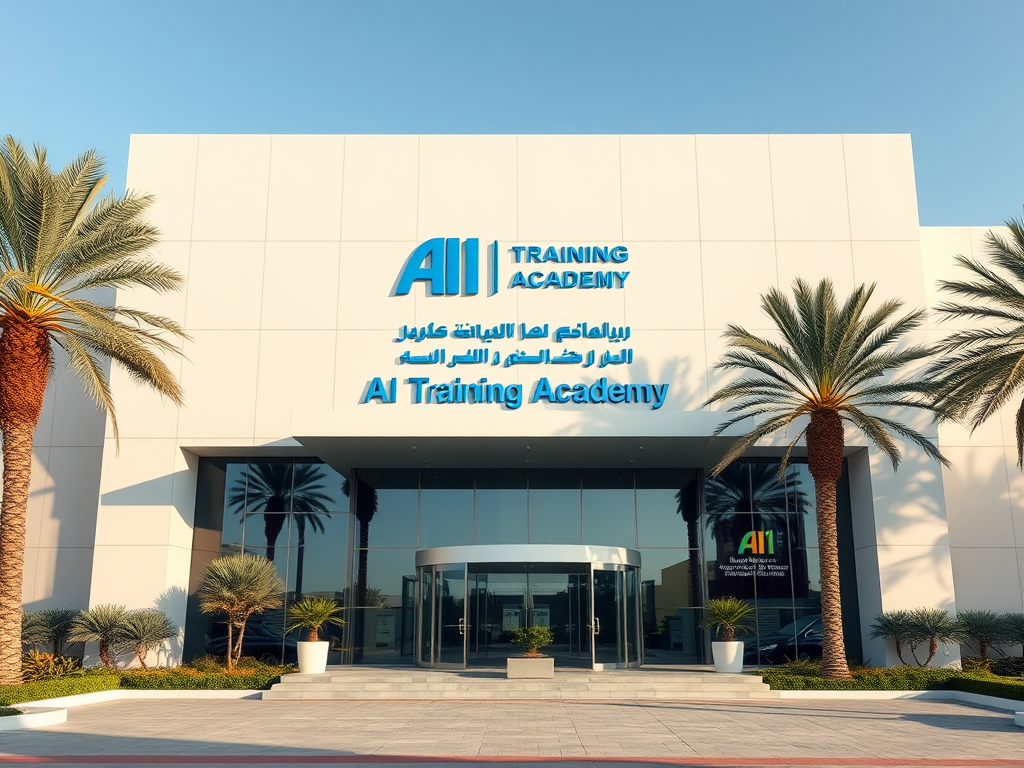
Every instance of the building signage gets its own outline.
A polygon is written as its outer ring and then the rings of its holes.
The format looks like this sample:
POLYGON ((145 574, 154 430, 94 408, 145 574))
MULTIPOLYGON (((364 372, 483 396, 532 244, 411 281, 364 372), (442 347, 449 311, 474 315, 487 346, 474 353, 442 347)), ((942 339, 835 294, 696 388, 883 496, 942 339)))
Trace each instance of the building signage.
MULTIPOLYGON (((550 323, 502 323, 489 327, 474 323, 403 325, 392 342, 405 346, 396 359, 396 365, 429 366, 441 373, 453 369, 446 381, 430 377, 428 369, 406 376, 379 376, 369 380, 360 402, 388 404, 398 401, 400 385, 412 404, 498 404, 515 411, 525 403, 570 404, 643 404, 656 411, 666 403, 669 383, 621 383, 610 380, 601 369, 634 364, 634 349, 622 345, 631 338, 632 329, 597 319, 551 328, 550 323), (603 373, 597 377, 581 374, 582 381, 563 381, 553 376, 540 376, 530 386, 493 380, 502 370, 523 365, 559 366, 558 371, 597 369, 603 373), (550 342, 540 348, 525 352, 517 342, 550 342), (479 366, 471 377, 461 376, 463 366, 479 366), (495 374, 481 376, 482 368, 496 368, 495 374), (458 347, 447 346, 454 339, 458 347)), ((528 244, 512 246, 506 250, 514 267, 507 289, 623 289, 630 274, 623 266, 630 256, 626 246, 600 244, 564 246, 528 244)), ((430 238, 415 248, 400 272, 391 295, 407 295, 415 282, 423 282, 429 296, 478 296, 483 283, 492 297, 500 288, 498 240, 487 246, 487 263, 482 265, 479 238, 430 238)))

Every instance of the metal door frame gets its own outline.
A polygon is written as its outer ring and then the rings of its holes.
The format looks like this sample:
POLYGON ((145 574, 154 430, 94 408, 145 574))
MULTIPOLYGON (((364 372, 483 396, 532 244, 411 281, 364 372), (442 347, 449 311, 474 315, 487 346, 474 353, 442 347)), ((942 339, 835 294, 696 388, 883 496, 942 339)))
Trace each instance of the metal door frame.
POLYGON ((437 564, 417 566, 416 591, 417 598, 416 621, 416 649, 415 662, 417 666, 441 669, 463 670, 467 668, 469 626, 468 621, 469 596, 468 563, 437 564), (441 580, 437 577, 440 572, 456 570, 458 565, 462 565, 463 579, 463 608, 460 623, 460 634, 462 638, 462 662, 439 662, 440 650, 439 646, 438 619, 441 600, 441 580), (423 582, 422 575, 428 568, 431 573, 431 618, 429 630, 430 646, 430 659, 426 662, 422 660, 423 637, 424 628, 422 618, 423 582))

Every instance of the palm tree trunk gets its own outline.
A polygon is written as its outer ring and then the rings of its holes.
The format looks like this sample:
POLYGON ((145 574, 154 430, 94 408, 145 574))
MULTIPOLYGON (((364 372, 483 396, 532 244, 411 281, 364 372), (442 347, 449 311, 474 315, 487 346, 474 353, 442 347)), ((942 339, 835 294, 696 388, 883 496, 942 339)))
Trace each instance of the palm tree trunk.
POLYGON ((825 677, 842 678, 851 677, 847 663, 843 633, 838 560, 838 542, 836 516, 837 502, 837 483, 841 474, 844 448, 844 428, 838 413, 828 410, 820 410, 812 413, 807 435, 809 470, 815 481, 815 490, 818 536, 822 622, 823 628, 822 673, 825 677))
POLYGON ((38 328, 14 322, 7 315, 0 336, 0 429, 2 433, 3 475, 2 501, 0 505, 0 685, 21 683, 21 619, 28 496, 31 472, 33 435, 40 416, 50 368, 50 346, 46 332, 38 328))

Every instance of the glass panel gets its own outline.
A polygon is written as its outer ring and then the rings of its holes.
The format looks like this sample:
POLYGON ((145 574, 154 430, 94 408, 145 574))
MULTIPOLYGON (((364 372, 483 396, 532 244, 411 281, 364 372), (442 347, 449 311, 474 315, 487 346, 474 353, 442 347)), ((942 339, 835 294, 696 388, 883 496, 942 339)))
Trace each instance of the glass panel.
POLYGON ((639 663, 640 645, 640 630, 638 621, 639 611, 639 600, 637 579, 638 571, 634 568, 630 568, 625 571, 625 599, 624 603, 626 635, 626 656, 629 663, 639 663))
POLYGON ((474 499, 473 486, 474 478, 472 470, 457 470, 427 469, 421 471, 420 512, 420 548, 473 544, 473 511, 474 499))
POLYGON ((435 595, 437 596, 435 629, 437 637, 436 661, 441 664, 449 664, 459 666, 465 666, 465 619, 466 569, 465 564, 457 564, 435 569, 435 595))
POLYGON ((767 607, 759 600, 756 612, 757 635, 745 637, 744 663, 767 665, 781 664, 796 658, 796 640, 793 609, 786 607, 767 607))
POLYGON ((636 547, 635 495, 633 485, 634 479, 632 470, 610 469, 606 470, 582 470, 583 541, 591 545, 602 545, 632 548, 636 547))
POLYGON ((696 470, 647 470, 636 470, 636 500, 638 523, 638 541, 640 547, 678 547, 697 548, 700 544, 700 516, 698 474, 696 470))
POLYGON ((418 474, 416 470, 373 469, 359 471, 359 484, 356 509, 360 547, 416 547, 418 539, 417 509, 418 505, 418 474))
POLYGON ((594 659, 596 664, 625 664, 625 644, 624 617, 622 608, 623 596, 623 573, 619 571, 609 571, 595 570, 593 574, 594 584, 594 659))
POLYGON ((552 544, 582 544, 580 475, 579 470, 531 470, 529 474, 529 543, 552 544))
POLYGON ((820 608, 801 610, 797 608, 795 629, 796 635, 796 658, 820 658, 822 653, 822 628, 820 608))
POLYGON ((640 583, 645 655, 646 663, 703 663, 693 660, 701 656, 703 632, 690 609, 699 606, 701 574, 699 562, 699 550, 665 549, 642 549, 640 583), (686 654, 686 661, 680 654, 686 654))
POLYGON ((351 611, 353 640, 356 645, 356 659, 359 663, 382 664, 409 662, 409 657, 402 658, 401 642, 403 629, 403 612, 400 606, 383 608, 362 608, 351 611))
POLYGON ((291 517, 292 523, 289 574, 289 593, 293 600, 302 595, 314 595, 342 599, 346 585, 348 541, 348 515, 343 513, 326 514, 298 514, 291 517))
MULTIPOLYGON (((362 606, 374 608, 396 608, 401 606, 403 578, 415 574, 415 550, 405 549, 372 549, 355 551, 359 562, 359 568, 365 567, 367 574, 367 590, 362 606)), ((360 602, 357 589, 357 604, 360 602)))
POLYGON ((349 513, 349 506, 347 491, 348 481, 338 472, 325 464, 317 462, 297 462, 294 467, 294 488, 292 498, 292 511, 296 513, 349 513))
POLYGON ((476 544, 512 544, 527 543, 527 472, 523 470, 477 470, 475 499, 476 515, 476 544))
MULTIPOLYGON (((706 664, 705 638, 706 634, 701 624, 701 611, 697 609, 678 608, 674 611, 666 611, 659 623, 659 632, 654 635, 648 634, 645 640, 645 652, 644 659, 646 664, 706 664)), ((645 608, 644 621, 646 626, 648 613, 645 608)), ((646 601, 646 591, 642 591, 642 595, 646 601)))
MULTIPOLYGON (((800 550, 800 557, 806 557, 806 567, 807 571, 806 584, 806 596, 801 596, 799 586, 797 592, 796 603, 797 607, 814 608, 820 612, 820 575, 819 552, 817 548, 800 550)), ((805 562, 801 559, 801 563, 805 562)))
POLYGON ((222 537, 222 554, 234 554, 239 552, 243 543, 243 520, 245 504, 245 482, 247 464, 243 462, 230 462, 225 469, 225 486, 222 537))
POLYGON ((753 529, 753 519, 749 513, 735 512, 723 512, 719 514, 706 516, 705 549, 707 564, 708 598, 731 596, 746 599, 753 599, 755 593, 754 578, 757 566, 750 554, 750 534, 753 529))
POLYGON ((420 618, 419 635, 421 644, 419 657, 422 664, 427 665, 432 664, 433 614, 434 597, 433 580, 433 567, 416 569, 420 580, 420 618))

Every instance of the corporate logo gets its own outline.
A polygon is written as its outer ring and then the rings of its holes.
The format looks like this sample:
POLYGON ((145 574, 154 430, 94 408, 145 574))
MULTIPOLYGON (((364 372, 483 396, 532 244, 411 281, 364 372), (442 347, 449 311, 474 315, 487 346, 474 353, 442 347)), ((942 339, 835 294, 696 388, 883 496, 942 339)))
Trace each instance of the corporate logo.
POLYGON ((774 530, 758 531, 753 530, 746 533, 741 540, 737 553, 739 555, 747 553, 757 555, 775 555, 775 546, 774 542, 775 534, 774 530))
MULTIPOLYGON (((507 249, 515 265, 539 265, 535 267, 515 268, 507 284, 508 289, 622 289, 631 272, 611 268, 629 261, 628 249, 622 245, 529 245, 514 245, 507 249), (571 268, 578 264, 586 268, 571 268), (567 265, 561 269, 552 265, 567 265)), ((425 282, 429 296, 471 296, 480 294, 482 279, 486 281, 487 295, 495 295, 500 287, 499 262, 500 245, 496 240, 485 247, 487 262, 485 269, 481 264, 481 247, 479 238, 432 238, 423 242, 413 250, 398 276, 392 294, 396 296, 408 295, 414 283, 425 282)))

